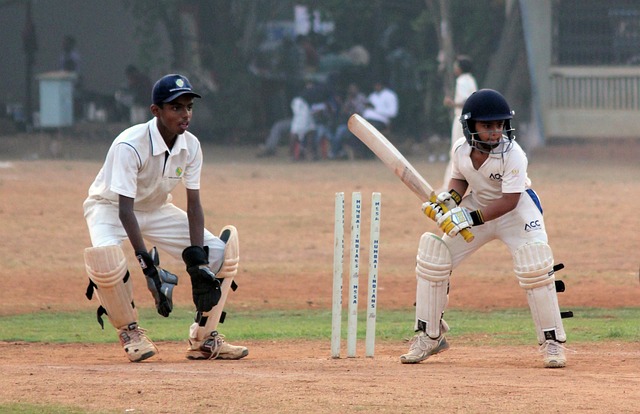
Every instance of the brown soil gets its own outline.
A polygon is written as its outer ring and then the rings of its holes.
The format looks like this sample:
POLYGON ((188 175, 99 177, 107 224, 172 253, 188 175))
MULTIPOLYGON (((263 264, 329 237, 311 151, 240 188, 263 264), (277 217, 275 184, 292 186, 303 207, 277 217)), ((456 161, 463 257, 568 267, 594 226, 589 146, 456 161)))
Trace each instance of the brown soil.
MULTIPOLYGON (((378 341, 375 358, 330 359, 329 338, 325 341, 249 341, 250 355, 241 361, 189 361, 183 358, 184 342, 159 342, 160 355, 140 364, 128 363, 119 345, 27 343, 20 342, 0 343, 0 403, 64 404, 92 411, 163 413, 192 412, 402 412, 422 409, 458 413, 601 412, 633 413, 640 407, 640 348, 637 343, 570 344, 569 367, 559 370, 543 369, 535 345, 489 347, 476 338, 457 338, 449 351, 416 366, 401 365, 397 357, 408 348, 403 341, 378 341)), ((366 214, 362 229, 366 230, 370 192, 382 191, 382 232, 380 250, 379 311, 410 307, 415 296, 414 254, 421 232, 437 230, 419 211, 420 201, 377 161, 291 163, 285 156, 256 160, 254 148, 206 146, 202 196, 208 227, 215 232, 228 222, 237 225, 241 239, 240 289, 229 297, 228 309, 330 309, 334 192, 345 191, 348 211, 351 191, 362 191, 366 214)), ((1 268, 0 315, 73 310, 94 311, 95 304, 84 299, 85 276, 81 250, 89 244, 81 206, 111 139, 94 139, 77 146, 77 140, 58 139, 53 147, 48 136, 32 140, 22 137, 2 137, 10 155, 0 161, 0 258, 1 268)), ((562 308, 588 306, 609 308, 638 307, 640 238, 635 234, 640 193, 640 146, 637 140, 557 144, 530 152, 530 175, 544 203, 548 232, 556 260, 567 266, 558 276, 566 282, 568 291, 559 296, 562 308)), ((512 273, 510 258, 502 245, 490 243, 454 272, 449 305, 452 309, 526 308, 526 300, 512 273)), ((445 164, 426 164, 426 147, 406 145, 402 150, 423 174, 437 185, 445 164)), ((135 285, 136 303, 144 308, 153 304, 143 282, 135 285)), ((188 283, 177 287, 174 299, 180 306, 191 303, 188 283)), ((169 269, 182 270, 181 262, 163 256, 163 264, 169 269)), ((176 204, 184 205, 183 190, 175 192, 176 204)), ((368 233, 364 230, 362 246, 367 247, 368 233)))

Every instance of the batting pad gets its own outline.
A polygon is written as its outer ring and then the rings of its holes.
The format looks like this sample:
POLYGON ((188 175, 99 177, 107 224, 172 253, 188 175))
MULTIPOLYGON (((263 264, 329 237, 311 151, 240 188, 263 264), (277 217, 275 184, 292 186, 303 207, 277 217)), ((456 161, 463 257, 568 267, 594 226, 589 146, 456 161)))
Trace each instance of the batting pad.
POLYGON ((127 274, 127 262, 121 247, 117 245, 110 246, 86 248, 84 252, 85 266, 89 277, 97 287, 95 292, 102 306, 106 311, 109 320, 116 329, 124 329, 130 324, 138 321, 138 315, 133 303, 133 288, 131 278, 124 278, 127 274))
POLYGON ((419 321, 425 322, 427 335, 432 338, 437 338, 441 335, 440 326, 441 319, 448 302, 448 296, 449 280, 452 268, 452 258, 448 248, 441 238, 431 233, 424 233, 420 239, 417 257, 416 274, 417 279, 416 300, 416 330, 419 321))
POLYGON ((567 337, 563 327, 555 286, 554 265, 553 255, 548 244, 541 242, 527 244, 516 250, 513 255, 514 269, 520 285, 526 292, 528 302, 536 328, 537 337, 540 344, 549 339, 565 342, 567 337))
POLYGON ((232 278, 236 276, 239 263, 239 239, 237 229, 231 225, 227 225, 222 230, 219 238, 225 242, 224 262, 223 262, 222 266, 216 275, 217 278, 232 278))
POLYGON ((216 278, 221 279, 221 296, 218 304, 209 311, 198 315, 196 323, 192 324, 190 331, 190 338, 200 342, 209 335, 212 331, 216 330, 219 323, 224 320, 224 314, 223 310, 230 290, 235 290, 236 286, 234 282, 234 278, 237 274, 239 262, 239 239, 237 229, 231 225, 226 225, 221 232, 219 238, 225 242, 224 261, 220 269, 216 274, 216 278))

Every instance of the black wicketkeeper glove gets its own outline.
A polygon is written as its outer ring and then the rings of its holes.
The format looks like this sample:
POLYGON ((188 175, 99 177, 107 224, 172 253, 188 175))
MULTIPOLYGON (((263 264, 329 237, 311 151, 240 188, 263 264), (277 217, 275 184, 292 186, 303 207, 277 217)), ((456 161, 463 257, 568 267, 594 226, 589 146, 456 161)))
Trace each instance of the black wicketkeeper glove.
POLYGON ((140 251, 135 252, 137 258, 140 264, 147 281, 147 286, 149 290, 153 295, 158 313, 167 318, 171 312, 173 307, 172 300, 172 292, 173 288, 178 282, 177 276, 159 267, 159 258, 155 246, 150 252, 140 251))
POLYGON ((208 312, 220 301, 221 293, 220 280, 215 277, 215 275, 208 266, 208 246, 203 247, 197 246, 190 246, 183 250, 182 257, 186 265, 186 268, 191 278, 192 286, 192 295, 194 303, 198 312, 208 312))

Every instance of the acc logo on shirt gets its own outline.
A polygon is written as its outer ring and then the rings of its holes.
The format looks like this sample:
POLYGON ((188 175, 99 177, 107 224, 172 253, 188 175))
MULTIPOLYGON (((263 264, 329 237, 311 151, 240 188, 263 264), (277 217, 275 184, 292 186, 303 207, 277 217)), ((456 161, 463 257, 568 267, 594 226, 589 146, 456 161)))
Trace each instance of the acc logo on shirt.
POLYGON ((502 174, 498 173, 491 173, 489 177, 491 181, 502 181, 502 174))
POLYGON ((530 222, 525 224, 524 229, 527 232, 535 231, 536 230, 540 230, 542 227, 540 221, 541 220, 534 220, 530 222))

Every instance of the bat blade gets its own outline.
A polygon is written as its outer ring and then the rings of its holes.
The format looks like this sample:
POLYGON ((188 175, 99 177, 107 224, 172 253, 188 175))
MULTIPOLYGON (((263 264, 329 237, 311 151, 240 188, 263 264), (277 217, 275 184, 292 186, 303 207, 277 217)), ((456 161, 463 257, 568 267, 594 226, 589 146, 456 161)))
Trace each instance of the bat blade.
POLYGON ((357 137, 390 169, 394 172, 406 186, 424 202, 429 200, 434 193, 433 187, 426 181, 401 153, 384 135, 358 114, 353 114, 348 121, 348 128, 357 137))
MULTIPOLYGON (((358 114, 352 114, 348 121, 348 129, 357 137, 414 193, 421 201, 425 202, 435 198, 434 189, 409 162, 395 146, 379 131, 372 125, 358 114)), ((473 241, 474 236, 469 229, 463 229, 460 233, 467 242, 473 241)))

